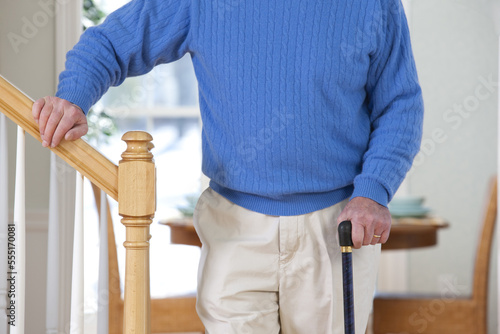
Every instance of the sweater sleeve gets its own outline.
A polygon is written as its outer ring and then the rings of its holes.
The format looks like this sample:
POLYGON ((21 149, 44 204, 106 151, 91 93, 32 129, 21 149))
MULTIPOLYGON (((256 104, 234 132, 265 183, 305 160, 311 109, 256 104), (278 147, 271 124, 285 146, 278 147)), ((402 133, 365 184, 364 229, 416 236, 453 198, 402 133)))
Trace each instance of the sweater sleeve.
POLYGON ((377 45, 376 51, 371 55, 371 60, 366 87, 368 107, 370 111, 371 131, 369 146, 363 157, 362 173, 354 178, 354 191, 351 198, 359 196, 371 198, 380 204, 386 206, 400 185, 411 166, 413 159, 419 150, 422 133, 423 113, 423 102, 411 48, 408 28, 405 15, 400 0, 381 0, 381 14, 374 16, 379 24, 374 38, 377 45))
POLYGON ((120 84, 129 76, 135 76, 147 73, 156 65, 174 61, 182 57, 188 50, 188 40, 190 28, 190 7, 189 0, 134 0, 108 16, 103 24, 87 29, 73 49, 68 52, 65 69, 60 75, 58 89, 56 96, 67 100, 81 107, 86 114, 90 107, 98 101, 110 86, 116 86, 120 84))

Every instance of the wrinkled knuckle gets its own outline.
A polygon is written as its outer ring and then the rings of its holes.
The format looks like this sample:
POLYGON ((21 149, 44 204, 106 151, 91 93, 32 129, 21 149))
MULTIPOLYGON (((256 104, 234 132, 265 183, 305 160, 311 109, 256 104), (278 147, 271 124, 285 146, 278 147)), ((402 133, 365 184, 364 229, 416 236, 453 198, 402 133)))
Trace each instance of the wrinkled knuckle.
POLYGON ((57 98, 54 102, 54 107, 58 109, 62 109, 66 108, 65 103, 64 105, 64 100, 57 98))
POLYGON ((45 100, 47 104, 51 104, 53 105, 57 104, 57 98, 53 96, 48 96, 44 98, 46 99, 45 100))
POLYGON ((77 118, 81 115, 81 111, 77 108, 73 106, 69 109, 69 115, 73 118, 77 118))
POLYGON ((54 116, 59 117, 57 118, 62 118, 60 117, 64 116, 64 112, 63 110, 59 108, 55 108, 52 112, 54 116))
POLYGON ((368 226, 373 224, 374 221, 373 216, 369 215, 371 214, 364 214, 360 215, 360 219, 364 226, 368 226))
POLYGON ((59 102, 63 108, 67 109, 68 110, 72 109, 72 104, 68 101, 64 99, 60 99, 59 102))
POLYGON ((354 211, 349 215, 351 216, 353 220, 363 220, 364 218, 364 214, 362 212, 354 211))
POLYGON ((45 99, 44 98, 40 98, 34 102, 34 106, 38 106, 37 107, 44 104, 45 103, 45 99))

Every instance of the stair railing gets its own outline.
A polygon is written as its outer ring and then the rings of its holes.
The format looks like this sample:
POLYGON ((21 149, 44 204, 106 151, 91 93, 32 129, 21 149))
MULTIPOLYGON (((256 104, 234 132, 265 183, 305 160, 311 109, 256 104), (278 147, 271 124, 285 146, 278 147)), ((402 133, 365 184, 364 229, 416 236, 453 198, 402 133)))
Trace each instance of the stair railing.
MULTIPOLYGON (((118 201, 118 210, 122 218, 122 222, 126 229, 126 240, 124 244, 126 251, 125 284, 124 290, 124 333, 145 334, 150 333, 150 289, 149 266, 149 251, 150 227, 156 208, 156 182, 155 167, 151 151, 153 147, 152 138, 147 132, 133 131, 124 134, 122 138, 127 144, 127 148, 122 155, 122 159, 117 166, 103 156, 83 140, 69 141, 63 140, 56 148, 49 148, 57 155, 112 198, 118 201)), ((34 122, 31 112, 33 101, 9 82, 0 76, 0 111, 26 132, 41 143, 41 139, 37 124, 34 122)), ((22 334, 18 326, 17 333, 22 334)))

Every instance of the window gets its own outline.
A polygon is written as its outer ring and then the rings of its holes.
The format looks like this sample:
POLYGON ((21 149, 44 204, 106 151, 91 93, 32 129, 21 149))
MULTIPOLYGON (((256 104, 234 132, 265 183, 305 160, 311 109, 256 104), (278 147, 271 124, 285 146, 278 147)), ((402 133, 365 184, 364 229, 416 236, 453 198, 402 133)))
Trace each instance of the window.
POLYGON ((189 54, 175 63, 161 65, 145 76, 129 78, 119 87, 112 88, 95 107, 96 110, 103 110, 112 117, 118 130, 116 135, 109 138, 108 143, 99 143, 98 148, 117 164, 124 146, 119 137, 125 132, 133 130, 143 130, 153 135, 155 148, 153 151, 157 168, 158 204, 157 218, 163 218, 178 214, 177 208, 188 205, 188 198, 199 194, 201 186, 201 124, 197 99, 197 85, 189 54))

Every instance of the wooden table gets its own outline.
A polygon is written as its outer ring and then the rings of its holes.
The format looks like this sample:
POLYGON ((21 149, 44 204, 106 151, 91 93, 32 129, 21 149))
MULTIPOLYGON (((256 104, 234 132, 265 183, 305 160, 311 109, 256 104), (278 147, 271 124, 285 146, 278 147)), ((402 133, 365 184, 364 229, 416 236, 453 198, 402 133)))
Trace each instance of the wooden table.
POLYGON ((161 221, 158 223, 169 226, 171 229, 171 244, 179 244, 196 246, 201 247, 201 242, 196 232, 191 218, 185 218, 181 219, 173 219, 166 221, 161 221))
POLYGON ((439 229, 443 228, 447 228, 449 224, 444 220, 438 217, 430 216, 429 217, 417 218, 412 218, 408 217, 402 218, 393 218, 389 240, 384 244, 382 246, 382 250, 394 250, 409 249, 433 246, 437 244, 437 234, 439 229))
MULTIPOLYGON (((393 224, 391 228, 391 233, 388 242, 382 245, 382 250, 394 250, 409 249, 433 246, 437 244, 437 234, 439 229, 448 227, 448 223, 440 218, 431 216, 422 218, 393 218, 393 224)), ((166 221, 160 221, 160 224, 166 225, 171 228, 171 244, 178 244, 191 245, 201 247, 201 243, 196 232, 191 218, 186 218, 182 219, 174 219, 166 221)))

